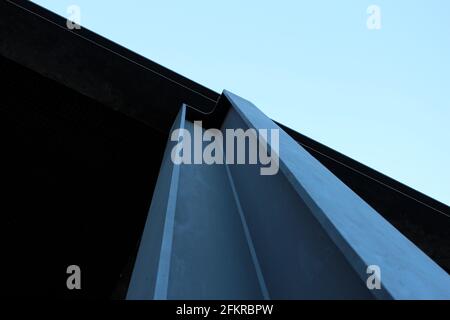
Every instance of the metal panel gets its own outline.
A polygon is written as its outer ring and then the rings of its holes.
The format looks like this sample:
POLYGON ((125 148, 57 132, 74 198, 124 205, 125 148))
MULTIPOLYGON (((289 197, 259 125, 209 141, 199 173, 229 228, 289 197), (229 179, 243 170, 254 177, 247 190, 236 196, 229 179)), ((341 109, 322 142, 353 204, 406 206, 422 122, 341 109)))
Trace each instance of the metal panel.
MULTIPOLYGON (((169 140, 162 163, 160 172, 149 211, 146 223, 141 240, 127 294, 127 299, 151 299, 164 296, 167 287, 168 267, 170 256, 174 214, 174 207, 176 203, 177 190, 179 177, 179 167, 174 165, 170 158, 170 152, 175 143, 169 140)), ((183 105, 173 125, 172 130, 180 128, 184 128, 185 120, 186 107, 183 105)))
MULTIPOLYGON (((226 169, 225 165, 200 165, 188 164, 174 165, 170 157, 175 142, 169 141, 165 154, 161 170, 136 261, 127 297, 129 299, 262 299, 264 296, 249 245, 226 169)), ((193 134, 194 124, 185 120, 185 107, 183 107, 172 129, 185 129, 193 134)))
MULTIPOLYGON (((383 218, 372 208, 300 146, 288 135, 280 129, 280 171, 314 218, 337 246, 354 271, 359 275, 364 284, 368 276, 366 270, 369 265, 378 265, 381 269, 382 290, 371 290, 377 298, 410 299, 450 299, 450 278, 447 273, 383 218)), ((279 129, 279 127, 251 103, 229 92, 223 92, 247 126, 252 128, 279 129)), ((336 282, 340 275, 339 267, 335 272, 336 282)), ((306 263, 299 261, 285 261, 285 263, 306 263)), ((277 213, 284 218, 284 209, 277 213)), ((289 249, 293 243, 284 243, 289 249)), ((263 226, 259 226, 255 232, 259 232, 263 226)), ((274 201, 278 194, 273 194, 274 201)), ((286 220, 286 228, 290 227, 286 220)), ((266 227, 270 224, 266 221, 266 227)))
MULTIPOLYGON (((269 176, 260 175, 261 164, 188 164, 174 165, 169 157, 175 142, 169 141, 167 147, 129 289, 128 299, 370 299, 450 299, 450 278, 445 272, 358 196, 251 103, 225 90, 222 96, 231 106, 221 128, 223 134, 228 129, 279 129, 279 173, 269 176), (381 269, 381 289, 368 290, 367 284, 367 266, 376 265, 381 269)), ((182 128, 192 134, 198 130, 193 123, 185 120, 186 110, 184 105, 172 129, 182 128)), ((270 149, 274 142, 267 141, 270 149)), ((224 154, 232 151, 224 148, 224 154)))
MULTIPOLYGON (((236 165, 229 166, 245 217, 270 297, 276 299, 373 299, 368 289, 348 263, 345 258, 281 171, 277 174, 272 176, 260 176, 260 165, 236 165)), ((235 109, 231 109, 223 125, 223 129, 248 128, 235 109)))

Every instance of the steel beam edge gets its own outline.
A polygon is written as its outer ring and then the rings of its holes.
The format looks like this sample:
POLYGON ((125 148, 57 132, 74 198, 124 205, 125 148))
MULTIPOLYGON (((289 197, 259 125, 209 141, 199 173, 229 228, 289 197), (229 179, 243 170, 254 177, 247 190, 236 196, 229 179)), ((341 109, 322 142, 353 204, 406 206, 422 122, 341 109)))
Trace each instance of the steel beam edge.
MULTIPOLYGON (((279 149, 280 170, 289 182, 317 220, 345 257, 362 281, 366 282, 368 275, 366 271, 368 266, 376 265, 381 268, 382 290, 371 290, 372 294, 378 299, 450 299, 450 276, 426 255, 348 187, 335 176, 252 103, 230 92, 225 90, 222 95, 227 98, 233 108, 250 128, 259 129, 279 129, 280 134, 279 149)), ((270 149, 271 142, 267 141, 270 149)))

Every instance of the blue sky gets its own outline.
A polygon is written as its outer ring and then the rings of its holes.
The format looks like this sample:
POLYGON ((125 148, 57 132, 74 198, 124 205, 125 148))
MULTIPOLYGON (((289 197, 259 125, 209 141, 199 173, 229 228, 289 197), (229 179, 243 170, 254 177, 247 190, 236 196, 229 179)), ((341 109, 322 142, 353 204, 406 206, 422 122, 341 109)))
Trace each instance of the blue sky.
POLYGON ((68 5, 78 5, 81 10, 81 24, 86 27, 140 54, 219 92, 227 89, 250 100, 272 118, 361 162, 445 203, 450 205, 450 0, 376 0, 370 1, 340 0, 291 1, 237 0, 183 0, 150 1, 143 0, 111 1, 107 0, 35 0, 34 2, 66 17, 68 5), (381 10, 381 30, 369 30, 366 25, 368 5, 377 4, 381 10))

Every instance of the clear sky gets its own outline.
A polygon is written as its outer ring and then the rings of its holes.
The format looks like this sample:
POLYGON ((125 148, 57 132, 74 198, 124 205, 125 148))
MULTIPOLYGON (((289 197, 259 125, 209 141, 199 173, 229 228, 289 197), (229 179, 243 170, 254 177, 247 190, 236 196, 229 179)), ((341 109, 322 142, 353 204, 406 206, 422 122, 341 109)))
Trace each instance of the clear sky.
POLYGON ((445 203, 450 203, 450 0, 340 0, 294 0, 290 1, 238 0, 162 0, 158 1, 144 0, 34 0, 39 4, 66 17, 68 5, 78 5, 81 10, 81 24, 86 27, 130 49, 218 92, 227 89, 253 102, 270 117, 363 163, 445 203), (367 8, 373 4, 379 6, 381 13, 381 30, 369 30, 366 23, 368 17, 367 8))

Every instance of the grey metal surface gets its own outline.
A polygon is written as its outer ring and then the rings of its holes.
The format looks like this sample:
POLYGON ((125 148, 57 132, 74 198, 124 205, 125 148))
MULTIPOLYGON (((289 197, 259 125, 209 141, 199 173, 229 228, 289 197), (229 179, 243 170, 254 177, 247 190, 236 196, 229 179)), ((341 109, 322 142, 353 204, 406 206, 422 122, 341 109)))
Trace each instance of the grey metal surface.
MULTIPOLYGON (((174 165, 169 157, 175 142, 169 141, 165 154, 142 239, 129 288, 127 299, 263 299, 264 297, 241 219, 226 170, 224 165, 193 165, 186 164, 174 165)), ((185 128, 192 133, 194 127, 192 123, 184 120, 185 108, 183 107, 172 129, 185 128)))
MULTIPOLYGON (((241 202, 244 214, 267 287, 268 293, 272 299, 373 299, 372 295, 349 264, 306 205, 286 178, 281 172, 272 176, 260 176, 260 165, 250 165, 229 165, 230 170, 236 190, 241 202)), ((247 128, 246 124, 235 110, 231 109, 225 121, 222 129, 247 128)))
MULTIPOLYGON (((173 165, 170 155, 175 142, 168 143, 131 281, 127 299, 397 299, 450 299, 450 278, 444 271, 373 209, 284 132, 280 130, 279 151, 280 169, 277 175, 261 176, 260 165, 244 164, 191 164, 173 165), (381 268, 381 289, 368 290, 366 268, 372 264, 381 268)), ((248 101, 225 91, 224 96, 232 105, 220 129, 279 129, 279 127, 248 101)), ((183 106, 172 129, 184 128, 193 134, 195 125, 185 119, 186 110, 183 106)))
MULTIPOLYGON (((288 182, 306 209, 334 243, 364 284, 367 278, 366 269, 368 265, 378 265, 381 269, 382 289, 370 291, 378 298, 409 299, 450 299, 450 276, 404 236, 307 152, 282 130, 280 130, 280 171, 288 182)), ((254 128, 278 129, 280 128, 251 103, 225 90, 224 94, 247 126, 254 128)), ((284 217, 285 210, 281 209, 276 211, 284 217)), ((273 223, 266 221, 265 226, 272 227, 273 223)), ((287 210, 291 210, 290 203, 285 205, 287 210)), ((295 260, 287 263, 298 263, 301 261, 295 260)), ((255 229, 261 230, 264 224, 255 229)), ((255 199, 254 204, 258 204, 259 200, 255 199)), ((287 220, 285 227, 290 227, 287 220)), ((297 228, 301 228, 299 220, 297 228)), ((299 215, 305 211, 299 210, 299 215)), ((280 235, 284 232, 280 228, 280 235)), ((336 273, 336 282, 339 277, 336 273)))
MULTIPOLYGON (((224 165, 181 165, 180 180, 175 223, 172 262, 170 272, 171 276, 168 297, 170 299, 259 299, 263 298, 243 227, 224 165)), ((186 128, 193 133, 193 124, 186 121, 186 128)))
MULTIPOLYGON (((174 165, 170 158, 170 153, 175 143, 169 140, 166 149, 162 163, 160 172, 153 196, 151 205, 142 236, 127 294, 127 299, 131 300, 136 299, 146 299, 163 298, 167 295, 168 277, 168 268, 170 264, 172 234, 173 230, 174 208, 176 201, 179 176, 179 167, 174 165)), ((186 107, 183 105, 173 125, 172 130, 184 127, 185 121, 186 107)))

